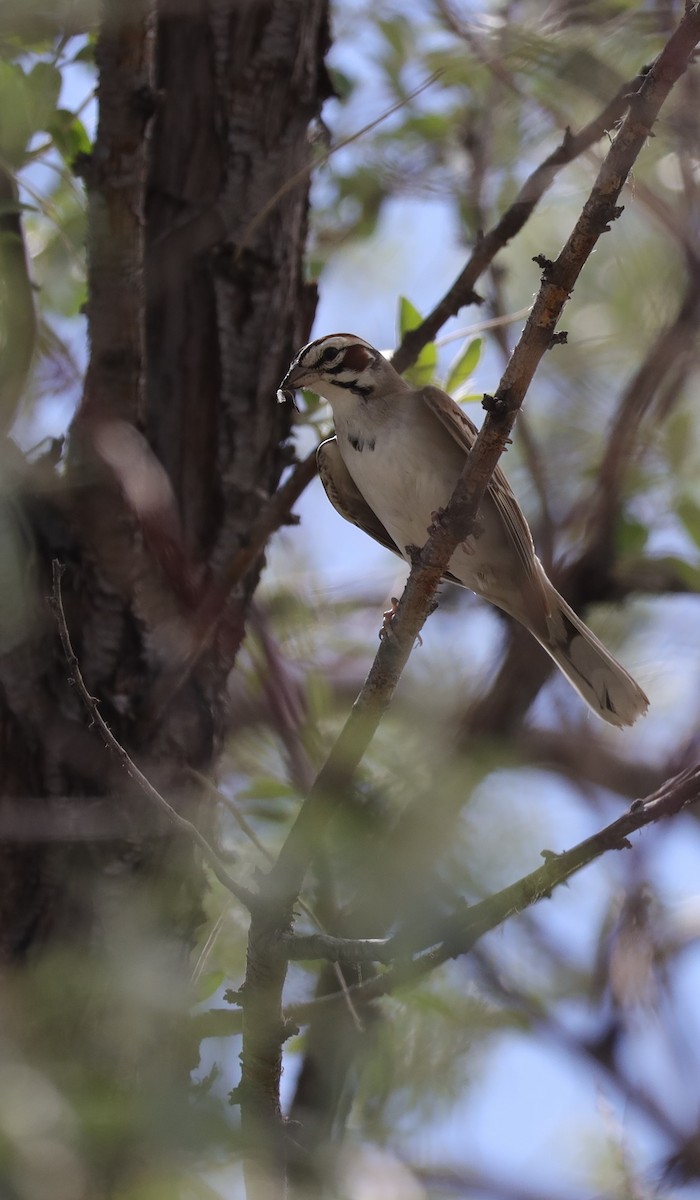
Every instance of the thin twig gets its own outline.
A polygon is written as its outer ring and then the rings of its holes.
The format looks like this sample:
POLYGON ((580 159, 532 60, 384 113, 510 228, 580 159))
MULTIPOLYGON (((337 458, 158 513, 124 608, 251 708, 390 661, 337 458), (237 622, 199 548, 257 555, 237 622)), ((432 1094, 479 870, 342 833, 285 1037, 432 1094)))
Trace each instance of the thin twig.
POLYGON ((436 346, 440 348, 453 342, 479 335, 480 333, 510 325, 528 315, 530 310, 530 304, 517 310, 475 322, 459 330, 448 333, 436 339, 436 346))
POLYGON ((345 938, 322 934, 303 935, 289 934, 282 940, 290 961, 326 960, 335 964, 340 963, 350 965, 384 963, 392 962, 396 955, 396 943, 390 938, 345 938))
MULTIPOLYGON (((227 808, 243 833, 270 864, 274 863, 274 856, 261 840, 242 812, 239 805, 228 796, 203 774, 191 768, 188 773, 203 786, 220 802, 227 808)), ((347 1007, 354 1024, 358 1030, 362 1030, 362 1023, 355 1007, 350 998, 347 984, 339 965, 335 961, 334 970, 341 992, 347 996, 347 1007)), ((323 923, 314 910, 303 898, 299 897, 297 904, 299 908, 317 928, 322 938, 330 938, 323 923)), ((221 917, 212 933, 214 938, 218 935, 221 925, 221 917)), ((211 934, 207 941, 207 949, 213 941, 211 934)), ((304 957, 300 953, 289 957, 304 957)))
POLYGON ((283 196, 307 178, 314 171, 325 165, 335 153, 369 133, 398 111, 407 106, 410 102, 427 89, 443 74, 441 69, 432 74, 414 89, 366 125, 334 143, 318 160, 301 168, 289 178, 267 202, 250 222, 237 242, 235 259, 238 259, 256 231, 277 205, 283 196))
MULTIPOLYGON (((623 815, 596 833, 561 854, 543 851, 544 864, 514 883, 482 901, 464 909, 441 930, 433 945, 417 954, 409 961, 398 963, 385 973, 349 988, 350 997, 357 1003, 384 996, 409 983, 415 982, 452 958, 468 953, 484 935, 541 900, 550 897, 553 890, 565 883, 581 870, 609 851, 630 848, 630 836, 647 826, 673 817, 700 800, 700 766, 696 765, 676 775, 645 800, 636 800, 623 815)), ((291 1024, 304 1024, 319 1010, 340 1002, 340 992, 299 1005, 290 1006, 284 1013, 291 1024)), ((332 958, 341 952, 351 955, 351 946, 333 945, 299 939, 300 954, 312 949, 317 958, 332 958)), ((378 942, 374 961, 387 963, 400 947, 406 953, 406 941, 400 939, 378 942)), ((372 941, 359 942, 357 960, 372 953, 372 941)))
POLYGON ((463 270, 448 290, 420 325, 406 333, 391 361, 400 373, 414 362, 425 345, 433 339, 443 324, 467 304, 481 302, 474 292, 476 283, 495 257, 523 227, 560 170, 578 157, 616 124, 630 104, 630 97, 636 93, 647 76, 641 73, 621 87, 618 92, 596 117, 575 135, 568 128, 560 144, 527 178, 513 202, 494 226, 479 238, 463 270))
POLYGON ((192 645, 176 680, 167 682, 167 695, 158 698, 158 711, 160 717, 186 684, 201 657, 214 638, 232 592, 264 550, 270 538, 289 518, 292 507, 316 474, 316 450, 314 449, 306 458, 296 463, 287 480, 269 499, 251 525, 246 539, 207 590, 192 619, 192 645))
MULTIPOLYGON (((487 54, 471 28, 460 24, 443 0, 438 0, 441 11, 455 33, 466 41, 478 60, 505 86, 522 100, 532 100, 533 96, 520 86, 514 74, 506 68, 499 58, 487 54)), ((689 223, 684 224, 679 221, 677 214, 669 204, 643 180, 635 180, 635 198, 679 244, 685 252, 690 248, 689 223)), ((555 90, 549 89, 546 96, 540 88, 537 95, 537 102, 542 110, 554 119, 561 131, 567 130, 569 122, 564 112, 554 99, 555 90)), ((620 96, 624 99, 626 88, 631 94, 647 71, 642 70, 634 83, 623 84, 612 103, 620 96)), ((600 157, 596 149, 591 145, 584 149, 585 158, 597 167, 600 165, 600 157)), ((681 154, 679 158, 679 166, 682 172, 688 157, 681 154)), ((615 128, 614 120, 602 133, 609 133, 615 128)))
POLYGON ((263 857, 270 863, 274 861, 273 855, 258 836, 255 830, 244 815, 236 801, 227 795, 204 774, 193 768, 188 768, 187 773, 201 785, 207 789, 215 800, 225 806, 236 822, 243 833, 263 857))
MULTIPOLYGON (((685 1144, 686 1138, 676 1123, 638 1079, 633 1081, 618 1060, 613 1067, 614 1056, 602 1049, 606 1033, 592 1039, 575 1037, 563 1022, 550 1011, 545 1016, 539 1003, 533 1002, 533 998, 507 979, 501 967, 495 970, 487 958, 482 948, 475 956, 479 971, 486 976, 490 988, 511 1012, 514 1008, 526 1018, 529 1028, 543 1032, 570 1055, 574 1054, 584 1060, 598 1072, 602 1069, 616 1088, 622 1091, 627 1101, 631 1103, 660 1128, 671 1143, 685 1144)), ((618 1019, 617 1014, 611 1018, 614 1024, 618 1019)))
POLYGON ((288 765, 288 778, 301 794, 306 794, 313 781, 315 771, 303 735, 303 727, 307 714, 302 690, 291 678, 285 662, 264 615, 257 605, 252 605, 249 624, 255 633, 264 657, 264 667, 259 670, 273 727, 285 749, 288 765))
POLYGON ((592 495, 588 499, 591 516, 588 523, 587 546, 580 559, 587 564, 593 556, 597 562, 604 560, 609 567, 611 561, 624 472, 629 468, 635 442, 639 439, 640 429, 665 380, 673 381, 673 396, 676 401, 682 394, 682 382, 691 367, 700 311, 700 259, 688 256, 688 282, 678 313, 670 325, 661 330, 626 386, 606 438, 606 450, 592 495))
POLYGON ((117 755, 129 775, 137 784, 146 796, 166 814, 169 820, 198 846, 217 879, 247 910, 252 911, 256 903, 256 896, 233 879, 207 840, 194 824, 178 813, 154 787, 135 764, 102 717, 97 701, 89 692, 84 681, 78 660, 72 646, 62 599, 61 580, 64 568, 55 558, 52 564, 53 587, 50 603, 56 617, 61 642, 72 680, 93 724, 97 727, 107 747, 117 755))
MULTIPOLYGON (((437 944, 383 973, 347 989, 350 999, 359 1004, 391 994, 399 988, 418 981, 449 959, 468 953, 484 935, 541 900, 550 897, 553 890, 609 851, 629 848, 631 835, 650 825, 675 816, 700 800, 700 767, 696 765, 674 776, 644 800, 636 800, 622 816, 562 854, 543 852, 544 863, 534 871, 482 901, 464 909, 451 923, 452 927, 436 934, 437 944)), ((350 939, 313 939, 303 937, 286 940, 289 958, 315 957, 321 959, 388 963, 399 949, 405 955, 407 942, 393 939, 362 939, 353 944, 350 939), (292 947, 297 940, 298 950, 292 947)), ((285 1022, 291 1027, 307 1024, 320 1012, 346 1002, 346 995, 340 991, 287 1007, 284 1012, 285 1022)), ((214 1010, 201 1016, 203 1028, 215 1023, 219 1035, 224 1037, 241 1031, 240 1013, 214 1010)))

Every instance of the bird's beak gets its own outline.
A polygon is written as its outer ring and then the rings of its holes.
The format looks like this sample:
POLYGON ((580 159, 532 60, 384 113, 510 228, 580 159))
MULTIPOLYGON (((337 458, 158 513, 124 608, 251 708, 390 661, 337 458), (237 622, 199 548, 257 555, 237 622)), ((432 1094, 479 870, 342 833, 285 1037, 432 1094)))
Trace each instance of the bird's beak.
POLYGON ((283 379, 277 392, 277 398, 279 403, 286 403, 290 402, 297 408, 294 397, 294 391, 303 386, 307 372, 302 367, 296 366, 292 366, 283 379))

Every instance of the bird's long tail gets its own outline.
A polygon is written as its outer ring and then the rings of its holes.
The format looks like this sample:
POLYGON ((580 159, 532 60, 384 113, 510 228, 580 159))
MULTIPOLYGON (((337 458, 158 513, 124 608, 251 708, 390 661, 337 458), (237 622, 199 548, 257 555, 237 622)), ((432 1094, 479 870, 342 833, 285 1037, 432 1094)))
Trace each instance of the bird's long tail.
POLYGON ((550 611, 546 619, 547 631, 545 636, 533 630, 537 639, 580 695, 593 711, 610 724, 621 727, 630 725, 648 709, 648 698, 635 681, 569 606, 545 576, 546 593, 550 611))

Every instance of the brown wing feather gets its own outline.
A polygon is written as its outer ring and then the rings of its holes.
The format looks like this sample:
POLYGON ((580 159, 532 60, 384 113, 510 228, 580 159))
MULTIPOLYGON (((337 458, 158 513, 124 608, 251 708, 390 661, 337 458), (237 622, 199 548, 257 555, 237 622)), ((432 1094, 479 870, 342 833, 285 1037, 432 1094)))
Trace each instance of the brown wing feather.
MULTIPOLYGON (((503 471, 497 465, 488 488, 488 493, 493 501, 506 528, 513 546, 543 602, 546 612, 549 607, 537 565, 532 537, 529 527, 503 471)), ((433 386, 427 386, 420 390, 422 397, 430 410, 440 421, 459 445, 468 453, 473 446, 478 430, 466 413, 448 394, 433 386)))
POLYGON ((346 520, 358 527, 387 549, 403 558, 395 543, 357 488, 341 457, 336 438, 334 437, 320 443, 317 452, 317 460, 319 475, 329 500, 338 513, 346 520))

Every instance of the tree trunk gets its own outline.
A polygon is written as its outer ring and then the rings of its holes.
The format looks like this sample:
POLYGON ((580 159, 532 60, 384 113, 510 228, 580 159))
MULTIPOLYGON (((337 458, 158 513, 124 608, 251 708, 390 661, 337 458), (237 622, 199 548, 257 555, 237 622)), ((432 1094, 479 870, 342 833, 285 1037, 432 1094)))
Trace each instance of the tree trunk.
POLYGON ((118 971, 152 959, 154 945, 170 947, 162 976, 179 989, 200 914, 203 880, 191 846, 141 795, 102 745, 74 692, 48 604, 51 559, 66 564, 63 588, 68 627, 87 682, 114 734, 172 804, 198 823, 207 821, 186 769, 210 766, 226 728, 225 685, 243 636, 247 611, 263 562, 260 556, 228 601, 214 635, 203 641, 195 617, 289 462, 289 413, 276 403, 276 387, 295 349, 308 336, 316 293, 303 279, 310 157, 309 129, 330 89, 322 60, 328 41, 326 0, 163 0, 156 16, 152 0, 105 0, 98 47, 100 127, 93 155, 79 165, 89 196, 89 324, 91 360, 63 474, 57 473, 59 446, 31 465, 7 442, 0 528, 7 579, 22 597, 2 612, 0 731, 3 745, 0 811, 0 947, 5 963, 26 963, 17 980, 35 979, 59 951, 72 955, 71 988, 31 1011, 38 994, 16 983, 25 1002, 15 1010, 16 1038, 46 1052, 72 1070, 98 1052, 128 1086, 165 1034, 154 1026, 142 1045, 130 1026, 118 971), (91 986, 96 976, 75 966, 87 952, 93 963, 111 960, 110 1001, 102 1011, 91 986), (106 1055, 99 1022, 124 1003, 124 1026, 106 1055))

